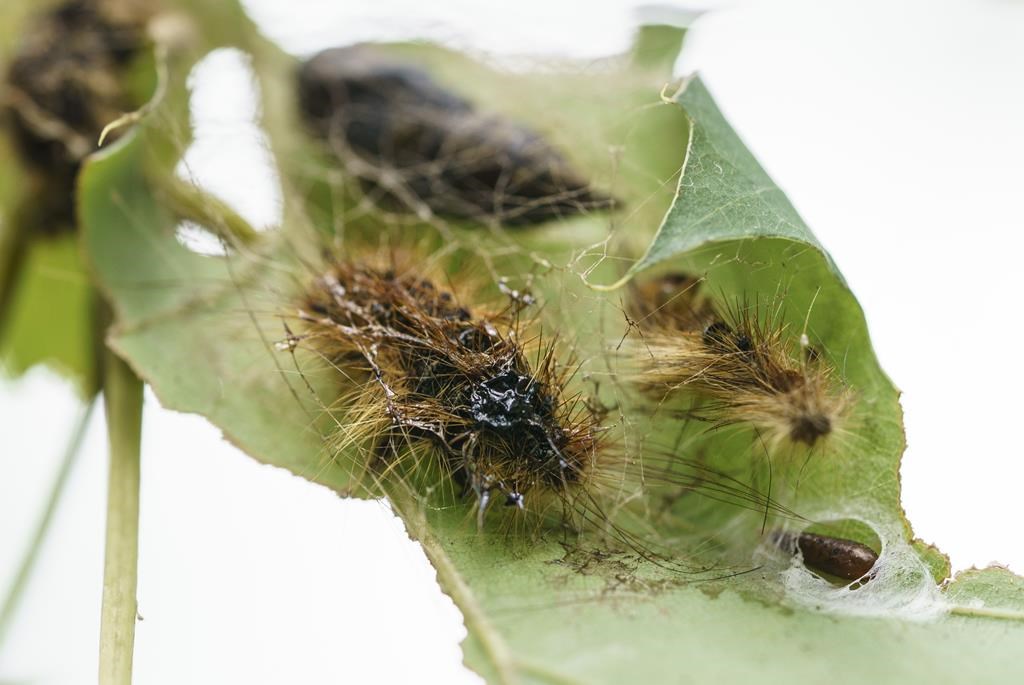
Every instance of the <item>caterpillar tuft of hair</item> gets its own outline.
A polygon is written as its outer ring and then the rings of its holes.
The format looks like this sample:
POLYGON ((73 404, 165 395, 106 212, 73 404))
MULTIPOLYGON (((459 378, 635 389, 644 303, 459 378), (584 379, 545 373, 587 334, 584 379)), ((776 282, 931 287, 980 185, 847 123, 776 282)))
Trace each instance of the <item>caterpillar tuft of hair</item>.
POLYGON ((690 400, 693 416, 710 422, 715 427, 743 424, 752 426, 772 449, 784 443, 813 447, 837 432, 853 406, 853 394, 822 354, 809 344, 806 334, 795 334, 782 319, 781 309, 743 302, 721 310, 700 288, 701 280, 685 274, 670 274, 632 287, 626 314, 641 331, 634 344, 638 366, 634 380, 646 396, 659 400, 680 397, 690 400))
POLYGON ((289 338, 289 344, 310 348, 352 382, 354 394, 343 399, 350 408, 337 448, 369 444, 375 470, 390 470, 405 458, 424 458, 424 444, 436 455, 452 480, 475 495, 480 523, 491 500, 498 495, 505 505, 524 509, 535 493, 557 495, 560 500, 587 478, 603 442, 599 411, 578 395, 567 395, 566 386, 573 369, 556 363, 553 341, 540 346, 529 356, 519 313, 530 299, 521 295, 497 311, 485 312, 463 305, 453 292, 437 286, 435 280, 395 261, 385 268, 337 258, 313 282, 297 315, 303 329, 289 338))

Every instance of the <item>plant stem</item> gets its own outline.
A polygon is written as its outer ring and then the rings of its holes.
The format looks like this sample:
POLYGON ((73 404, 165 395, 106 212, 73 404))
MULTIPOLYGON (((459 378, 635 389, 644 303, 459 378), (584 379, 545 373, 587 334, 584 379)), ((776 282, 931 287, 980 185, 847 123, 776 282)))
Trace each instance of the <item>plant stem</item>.
POLYGON ((0 338, 2 338, 6 323, 11 315, 15 292, 18 287, 28 243, 29 233, 21 211, 12 211, 0 220, 0 338))
POLYGON ((94 396, 83 406, 64 451, 63 458, 51 487, 49 496, 17 572, 0 608, 0 646, 4 641, 7 630, 18 606, 49 530, 54 516, 65 489, 73 465, 79 453, 86 430, 97 402, 94 396))
POLYGON ((182 219, 193 221, 212 231, 232 245, 251 245, 259 238, 259 233, 240 215, 226 203, 195 185, 173 176, 163 180, 161 187, 169 206, 182 219))
POLYGON ((104 397, 110 455, 105 557, 100 636, 99 685, 131 685, 134 635, 137 612, 136 588, 137 582, 138 531, 142 402, 142 383, 122 360, 107 349, 104 358, 104 397))
POLYGON ((1018 621, 1024 621, 1024 611, 1012 609, 961 606, 957 605, 950 608, 950 613, 954 615, 1018 621))

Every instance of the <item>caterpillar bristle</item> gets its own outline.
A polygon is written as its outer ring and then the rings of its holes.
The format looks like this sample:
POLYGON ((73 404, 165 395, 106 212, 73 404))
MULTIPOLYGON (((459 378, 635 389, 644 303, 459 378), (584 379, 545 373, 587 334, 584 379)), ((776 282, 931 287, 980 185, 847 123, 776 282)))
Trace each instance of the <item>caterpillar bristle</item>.
POLYGON ((349 408, 333 447, 338 450, 368 444, 373 463, 368 466, 378 472, 397 468, 403 459, 419 459, 429 452, 438 455, 445 471, 456 484, 475 495, 481 518, 496 495, 508 506, 522 509, 533 494, 560 494, 585 480, 603 436, 595 412, 564 390, 571 370, 556 363, 552 340, 537 355, 538 362, 531 366, 520 315, 522 303, 513 299, 495 312, 463 304, 453 291, 436 286, 438 281, 396 261, 385 267, 339 258, 331 262, 307 290, 297 316, 303 327, 291 343, 311 348, 355 385, 343 403, 349 408))
POLYGON ((638 370, 634 380, 646 396, 668 401, 677 396, 691 400, 692 415, 718 427, 740 424, 752 426, 772 450, 785 443, 812 448, 836 432, 853 407, 853 395, 819 351, 809 345, 804 335, 796 336, 782 320, 781 311, 764 305, 740 303, 722 310, 701 292, 698 279, 675 273, 636 287, 626 313, 642 331, 637 347, 638 370))
POLYGON ((716 318, 713 307, 700 288, 702 279, 686 273, 674 272, 638 282, 630 281, 627 314, 641 330, 660 328, 668 328, 676 330, 699 330, 716 318))

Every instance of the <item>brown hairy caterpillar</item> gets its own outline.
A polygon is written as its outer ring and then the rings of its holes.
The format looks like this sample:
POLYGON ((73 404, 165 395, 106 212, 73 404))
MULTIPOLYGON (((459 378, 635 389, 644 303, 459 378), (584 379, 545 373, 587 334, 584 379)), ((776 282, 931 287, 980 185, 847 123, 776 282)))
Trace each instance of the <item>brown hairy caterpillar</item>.
POLYGON ((795 336, 781 318, 782 310, 743 302, 722 310, 700 290, 700 280, 683 274, 671 274, 633 287, 626 312, 641 333, 637 346, 639 369, 634 381, 647 396, 666 400, 678 395, 694 401, 694 415, 712 423, 714 427, 741 424, 753 426, 761 438, 773 449, 785 443, 813 447, 837 431, 853 405, 853 395, 822 355, 808 343, 806 335, 795 336))
POLYGON ((522 508, 532 493, 566 489, 582 482, 595 459, 602 437, 596 410, 577 396, 565 396, 564 390, 570 370, 555 364, 553 344, 541 349, 532 364, 520 339, 519 302, 492 313, 464 307, 450 291, 437 287, 434 281, 403 267, 380 268, 346 260, 335 260, 311 286, 298 314, 304 330, 290 342, 312 348, 338 370, 367 378, 351 403, 360 409, 352 430, 340 438, 342 446, 372 441, 376 461, 386 467, 420 442, 430 443, 451 478, 475 495, 481 518, 495 493, 507 505, 522 508))
POLYGON ((298 75, 298 103, 311 135, 323 142, 348 171, 379 192, 391 204, 429 219, 432 215, 512 226, 529 225, 614 206, 615 200, 596 191, 539 134, 496 115, 482 113, 462 97, 443 88, 424 71, 386 56, 381 50, 366 45, 325 50, 303 64, 298 75))
POLYGON ((74 182, 83 159, 97 149, 97 142, 105 126, 142 104, 123 84, 132 62, 150 43, 145 26, 155 13, 154 1, 67 0, 36 18, 7 69, 4 88, 0 89, 0 109, 15 146, 26 164, 36 173, 37 196, 24 211, 22 219, 31 222, 33 229, 50 234, 74 227, 74 182))

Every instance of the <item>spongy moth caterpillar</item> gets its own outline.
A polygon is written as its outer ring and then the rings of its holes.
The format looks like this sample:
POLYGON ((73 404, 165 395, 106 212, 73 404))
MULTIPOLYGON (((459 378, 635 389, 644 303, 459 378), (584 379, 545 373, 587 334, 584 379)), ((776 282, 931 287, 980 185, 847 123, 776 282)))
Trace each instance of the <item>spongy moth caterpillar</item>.
POLYGON ((741 303, 721 309, 701 290, 699 279, 680 274, 671 274, 633 287, 626 314, 640 327, 641 339, 636 345, 639 368, 634 380, 647 396, 668 399, 678 395, 689 398, 694 404, 693 414, 718 426, 742 424, 752 426, 770 447, 776 448, 783 443, 813 447, 837 431, 852 406, 853 396, 824 356, 810 344, 805 333, 796 336, 782 319, 782 310, 759 304, 741 303))
POLYGON ((323 50, 303 64, 298 75, 298 101, 310 134, 324 143, 336 161, 390 201, 390 205, 428 218, 434 215, 509 226, 529 225, 614 206, 615 200, 597 191, 540 135, 503 117, 482 112, 459 95, 444 88, 421 69, 387 56, 380 48, 366 45, 323 50))
POLYGON ((524 507, 531 493, 560 491, 580 483, 596 457, 601 436, 596 410, 577 396, 564 396, 569 369, 554 362, 554 345, 548 344, 531 364, 520 336, 519 302, 512 302, 494 313, 462 305, 453 293, 406 265, 379 267, 342 259, 331 261, 324 273, 314 280, 297 315, 304 327, 291 341, 312 348, 336 369, 365 378, 352 401, 359 419, 338 439, 346 446, 371 441, 378 467, 419 452, 417 443, 429 443, 450 477, 475 495, 481 516, 496 493, 506 505, 524 507))
POLYGON ((105 126, 141 104, 125 83, 131 63, 150 42, 145 26, 156 12, 155 2, 112 3, 101 0, 66 0, 35 18, 8 67, 0 97, 0 112, 6 120, 20 156, 36 175, 38 194, 30 221, 42 232, 53 233, 74 227, 74 181, 83 160, 97 148, 97 140, 105 126))

